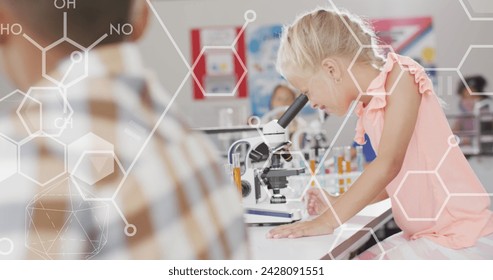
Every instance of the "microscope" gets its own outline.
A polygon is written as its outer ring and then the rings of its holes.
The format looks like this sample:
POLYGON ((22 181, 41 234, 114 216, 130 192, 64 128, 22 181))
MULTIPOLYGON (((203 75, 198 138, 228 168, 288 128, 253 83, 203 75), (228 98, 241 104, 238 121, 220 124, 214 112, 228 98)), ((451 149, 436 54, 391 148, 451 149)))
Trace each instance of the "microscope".
POLYGON ((280 192, 288 186, 288 177, 298 175, 305 172, 305 168, 283 168, 283 161, 290 162, 292 157, 288 150, 291 143, 289 140, 286 128, 307 103, 309 99, 304 95, 300 95, 294 102, 278 120, 274 120, 266 124, 263 128, 261 136, 239 140, 232 144, 228 152, 228 159, 230 164, 232 164, 232 156, 241 145, 247 145, 244 161, 244 169, 241 175, 242 203, 245 210, 245 221, 247 224, 264 225, 271 225, 291 223, 300 220, 302 216, 300 209, 289 209, 286 197, 280 192))

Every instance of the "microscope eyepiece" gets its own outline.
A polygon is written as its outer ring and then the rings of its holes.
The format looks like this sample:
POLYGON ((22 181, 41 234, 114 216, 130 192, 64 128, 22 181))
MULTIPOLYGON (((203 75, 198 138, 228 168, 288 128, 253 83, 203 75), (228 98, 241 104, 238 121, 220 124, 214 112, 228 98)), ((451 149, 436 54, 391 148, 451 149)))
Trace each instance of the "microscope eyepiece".
POLYGON ((303 108, 308 102, 309 101, 307 96, 303 94, 301 94, 286 111, 283 115, 279 118, 278 123, 281 127, 286 128, 296 116, 303 108))

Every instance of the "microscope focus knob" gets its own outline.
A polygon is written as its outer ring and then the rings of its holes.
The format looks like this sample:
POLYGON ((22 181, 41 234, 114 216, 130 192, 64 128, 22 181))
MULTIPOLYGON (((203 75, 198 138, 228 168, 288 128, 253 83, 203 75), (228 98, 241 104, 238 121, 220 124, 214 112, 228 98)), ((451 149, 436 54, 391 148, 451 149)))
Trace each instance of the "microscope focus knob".
POLYGON ((242 193, 242 197, 244 198, 250 195, 250 194, 252 190, 251 185, 246 181, 241 181, 242 193))

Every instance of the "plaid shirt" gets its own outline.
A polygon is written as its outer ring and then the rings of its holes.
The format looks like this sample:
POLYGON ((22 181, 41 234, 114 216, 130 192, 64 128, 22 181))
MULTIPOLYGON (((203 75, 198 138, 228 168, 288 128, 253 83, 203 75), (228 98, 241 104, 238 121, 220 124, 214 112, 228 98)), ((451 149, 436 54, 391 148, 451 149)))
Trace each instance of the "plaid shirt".
POLYGON ((87 57, 87 69, 84 56, 63 61, 50 77, 63 83, 67 88, 50 86, 45 83, 27 93, 15 92, 0 100, 0 258, 16 259, 35 258, 58 259, 84 259, 93 258, 116 259, 243 259, 248 257, 246 238, 239 195, 224 179, 224 170, 218 163, 213 147, 203 135, 192 132, 178 116, 175 105, 167 113, 160 123, 159 118, 171 104, 168 96, 143 68, 135 45, 128 43, 117 45, 105 46, 92 50, 87 57), (156 131, 151 131, 159 121, 156 131))

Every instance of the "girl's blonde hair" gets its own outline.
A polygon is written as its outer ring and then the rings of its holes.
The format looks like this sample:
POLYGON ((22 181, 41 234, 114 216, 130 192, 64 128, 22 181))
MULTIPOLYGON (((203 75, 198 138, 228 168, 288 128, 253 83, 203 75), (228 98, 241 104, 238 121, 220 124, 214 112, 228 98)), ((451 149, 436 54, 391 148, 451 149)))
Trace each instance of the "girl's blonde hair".
POLYGON ((277 63, 278 71, 286 77, 286 73, 293 70, 302 71, 304 76, 308 76, 313 74, 319 69, 322 61, 326 58, 336 56, 345 56, 352 60, 356 55, 361 46, 365 46, 362 50, 358 57, 358 62, 368 63, 377 68, 381 68, 385 62, 384 58, 374 46, 378 44, 374 31, 370 26, 360 18, 347 12, 342 12, 319 8, 313 11, 300 16, 296 20, 291 26, 285 26, 282 34, 277 63))

